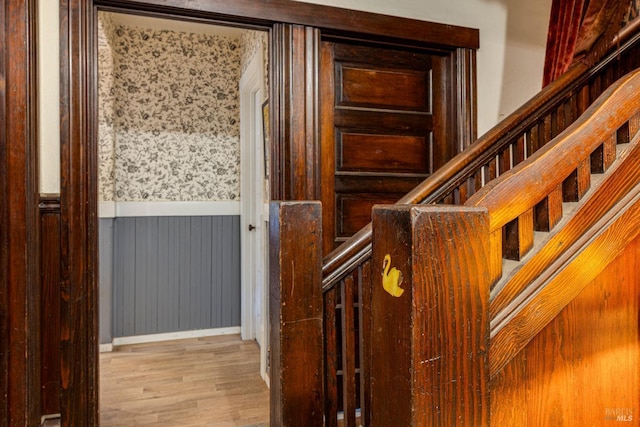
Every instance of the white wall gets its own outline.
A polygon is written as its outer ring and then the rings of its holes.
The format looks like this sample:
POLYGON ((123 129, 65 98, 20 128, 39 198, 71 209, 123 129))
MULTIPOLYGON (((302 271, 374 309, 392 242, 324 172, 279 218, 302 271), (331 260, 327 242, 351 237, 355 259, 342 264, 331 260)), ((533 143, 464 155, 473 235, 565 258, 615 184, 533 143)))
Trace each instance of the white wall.
MULTIPOLYGON (((480 48, 478 52, 478 130, 479 136, 535 94, 541 88, 543 62, 551 0, 522 1, 517 0, 304 0, 309 2, 366 11, 476 28, 480 29, 480 48)), ((54 127, 57 123, 57 102, 55 107, 47 106, 41 113, 42 127, 41 192, 59 192, 59 144, 57 139, 58 131, 54 127)), ((41 70, 47 70, 47 79, 41 86, 43 99, 57 99, 58 85, 51 72, 58 69, 54 49, 57 55, 57 40, 45 30, 59 27, 53 13, 57 6, 56 0, 40 0, 40 10, 44 19, 40 19, 41 49, 51 54, 42 58, 41 70)))
POLYGON ((40 64, 39 69, 39 130, 40 162, 40 193, 60 193, 60 163, 59 90, 59 9, 58 0, 38 0, 39 39, 37 45, 40 64))

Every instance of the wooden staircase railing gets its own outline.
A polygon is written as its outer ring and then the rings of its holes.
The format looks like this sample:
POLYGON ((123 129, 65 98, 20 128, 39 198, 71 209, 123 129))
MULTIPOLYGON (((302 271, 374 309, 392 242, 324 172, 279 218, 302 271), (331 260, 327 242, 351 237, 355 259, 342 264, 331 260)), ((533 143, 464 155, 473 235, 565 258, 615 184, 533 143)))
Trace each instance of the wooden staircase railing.
MULTIPOLYGON (((640 69, 617 81, 575 122, 543 148, 483 188, 467 200, 464 206, 376 207, 373 214, 373 248, 372 265, 380 265, 387 254, 406 275, 402 295, 389 296, 376 276, 372 283, 372 342, 376 350, 372 354, 371 368, 372 404, 371 425, 386 425, 401 419, 400 425, 489 425, 489 382, 550 322, 568 305, 640 234, 640 69), (545 231, 536 233, 536 209, 540 206, 548 207, 542 216, 555 219, 552 225, 544 224, 545 231), (389 404, 387 390, 393 390, 393 404, 389 404)), ((632 299, 625 310, 634 310, 628 328, 637 328, 638 305, 632 299)), ((623 392, 638 395, 638 382, 623 392)), ((636 336, 635 348, 626 355, 639 353, 640 342, 636 336)), ((614 306, 609 308, 615 319, 622 307, 614 306)))
MULTIPOLYGON (((601 93, 625 73, 640 66, 640 19, 616 37, 617 49, 591 69, 579 63, 462 152, 400 200, 397 204, 463 204, 483 187, 530 157, 574 122, 601 93)), ((380 274, 379 267, 370 266, 372 229, 370 224, 324 258, 322 268, 322 286, 324 294, 325 350, 324 419, 327 426, 337 425, 341 416, 343 425, 356 425, 356 417, 365 425, 370 424, 370 383, 367 374, 371 358, 370 337, 371 320, 368 316, 371 302, 371 277, 380 274)), ((530 222, 535 223, 536 230, 551 230, 561 217, 558 207, 563 193, 559 186, 530 211, 505 226, 506 235, 517 234, 530 222)), ((585 190, 583 178, 587 172, 585 163, 564 182, 565 193, 574 192, 575 198, 585 190)), ((513 239, 506 239, 504 246, 496 234, 493 244, 502 246, 509 258, 518 258, 530 244, 523 235, 516 246, 512 245, 513 239)), ((611 159, 610 145, 604 145, 593 153, 593 159, 602 158, 605 163, 611 159)), ((495 262, 492 274, 497 278, 502 266, 495 262)), ((620 139, 624 138, 625 128, 620 130, 620 139)))
MULTIPOLYGON (((389 292, 382 278, 374 277, 372 284, 372 323, 371 400, 371 425, 447 425, 489 426, 491 408, 501 408, 489 400, 489 383, 497 374, 601 273, 640 236, 640 69, 615 82, 577 121, 533 155, 477 192, 462 206, 377 206, 373 212, 373 265, 382 265, 389 256, 407 279, 401 282, 402 292, 389 292), (534 212, 543 200, 558 219, 550 230, 535 233, 534 212), (510 258, 518 258, 517 262, 504 269, 510 258), (393 389, 393 400, 389 402, 389 391, 393 389)), ((624 305, 601 305, 615 319, 621 311, 633 311, 623 330, 603 329, 609 333, 638 332, 637 317, 640 311, 634 296, 624 305)), ((605 375, 609 380, 610 367, 598 368, 599 359, 608 359, 607 351, 587 354, 593 358, 584 375, 605 375)), ((640 354, 640 338, 636 336, 631 347, 616 358, 621 365, 640 354)), ((597 339, 586 334, 561 343, 566 347, 579 346, 597 339)), ((637 402, 640 390, 633 384, 622 393, 629 395, 628 402, 637 402)), ((638 381, 637 365, 630 362, 625 373, 638 381)), ((568 417, 553 425, 577 425, 568 417)), ((589 394, 585 397, 600 403, 608 401, 589 394)), ((536 410, 543 413, 558 407, 541 406, 536 410)), ((529 388, 544 387, 545 382, 527 384, 529 388)), ((536 374, 542 378, 546 373, 536 365, 536 374)), ((620 287, 615 276, 610 279, 614 287, 620 287)), ((555 358, 551 352, 537 357, 555 358)), ((578 358, 577 364, 590 363, 578 358)))

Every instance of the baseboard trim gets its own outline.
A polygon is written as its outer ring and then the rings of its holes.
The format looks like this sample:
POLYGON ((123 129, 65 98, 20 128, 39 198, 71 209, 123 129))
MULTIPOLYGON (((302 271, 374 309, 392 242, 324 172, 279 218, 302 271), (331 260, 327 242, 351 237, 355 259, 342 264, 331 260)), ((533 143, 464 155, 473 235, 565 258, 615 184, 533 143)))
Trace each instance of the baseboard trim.
POLYGON ((234 334, 240 334, 240 326, 236 327, 218 328, 176 332, 156 334, 132 336, 126 337, 119 337, 113 338, 112 347, 115 347, 125 345, 149 343, 175 340, 184 339, 204 337, 234 334))
POLYGON ((100 344, 99 347, 99 351, 100 353, 111 352, 113 349, 113 345, 112 343, 108 343, 106 344, 100 344))

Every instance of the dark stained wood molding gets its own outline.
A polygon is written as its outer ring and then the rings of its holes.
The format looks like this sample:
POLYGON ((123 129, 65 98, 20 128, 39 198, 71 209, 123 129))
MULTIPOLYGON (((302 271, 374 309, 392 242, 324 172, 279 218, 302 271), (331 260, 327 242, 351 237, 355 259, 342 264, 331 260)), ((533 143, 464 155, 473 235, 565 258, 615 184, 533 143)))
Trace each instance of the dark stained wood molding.
POLYGON ((94 12, 89 0, 62 0, 60 4, 61 111, 61 255, 63 267, 61 271, 61 411, 63 427, 98 425, 98 341, 97 268, 97 188, 96 105, 97 101, 95 75, 91 59, 94 54, 93 38, 94 12))
POLYGON ((455 52, 455 72, 456 92, 457 98, 455 103, 457 111, 454 116, 457 120, 456 124, 457 148, 457 154, 473 143, 477 138, 477 120, 476 57, 476 53, 475 49, 459 48, 455 52))
POLYGON ((60 246, 60 194, 41 194, 39 207, 40 215, 41 246, 40 251, 41 305, 41 344, 40 348, 41 366, 41 415, 47 415, 60 414, 60 271, 61 267, 60 246))
POLYGON ((96 5, 109 6, 138 11, 159 12, 179 16, 266 26, 268 27, 280 23, 314 27, 327 34, 356 35, 393 40, 402 40, 406 43, 435 46, 451 49, 461 47, 475 49, 479 48, 479 31, 475 29, 378 14, 287 0, 191 0, 187 2, 183 0, 95 0, 96 5))
POLYGON ((319 198, 320 184, 316 169, 319 159, 318 74, 320 34, 317 29, 297 25, 277 24, 272 31, 271 76, 271 95, 270 99, 272 150, 272 200, 313 200, 319 198))
POLYGON ((37 67, 35 41, 37 21, 35 0, 18 0, 10 2, 3 2, 0 11, 0 121, 2 135, 0 139, 0 335, 0 425, 38 425, 40 416, 39 325, 39 273, 38 168, 37 145, 37 67))

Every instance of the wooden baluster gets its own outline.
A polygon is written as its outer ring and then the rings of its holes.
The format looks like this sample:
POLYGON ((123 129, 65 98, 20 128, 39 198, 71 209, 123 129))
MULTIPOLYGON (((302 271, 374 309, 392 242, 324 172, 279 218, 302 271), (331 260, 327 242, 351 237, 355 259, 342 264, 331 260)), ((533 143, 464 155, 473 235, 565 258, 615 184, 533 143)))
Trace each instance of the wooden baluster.
POLYGON ((590 159, 591 165, 591 173, 604 173, 611 165, 614 161, 616 156, 616 142, 617 140, 616 135, 613 135, 605 140, 603 144, 596 149, 591 155, 590 159))
POLYGON ((532 126, 530 130, 527 133, 527 157, 529 157, 538 150, 541 145, 540 142, 539 130, 540 128, 540 123, 532 126))
POLYGON ((552 119, 552 115, 547 115, 539 125, 539 140, 538 149, 545 145, 553 138, 552 119))
POLYGON ((563 197, 563 201, 568 202, 575 202, 579 201, 590 187, 590 175, 591 173, 590 158, 580 163, 577 169, 571 173, 567 179, 566 178, 562 185, 563 197))
POLYGON ((274 426, 323 426, 323 296, 321 283, 322 253, 322 217, 320 202, 272 202, 270 208, 270 313, 271 335, 271 417, 270 424, 274 426))
POLYGON ((488 172, 488 174, 485 174, 485 184, 491 181, 497 177, 498 173, 497 163, 497 159, 494 158, 487 166, 488 172))
POLYGON ((590 97, 591 103, 601 95, 602 91, 602 87, 601 74, 597 74, 593 79, 590 85, 589 84, 590 93, 590 97))
POLYGON ((576 118, 583 114, 590 105, 590 101, 589 96, 590 87, 588 84, 583 86, 580 90, 578 97, 577 104, 577 113, 576 118))
POLYGON ((341 296, 342 308, 342 314, 341 318, 342 328, 342 384, 344 425, 348 427, 355 426, 356 397, 355 364, 355 337, 354 322, 355 318, 354 309, 354 300, 353 296, 354 280, 353 275, 350 274, 345 278, 341 296))
POLYGON ((379 206, 373 209, 372 302, 372 361, 371 384, 372 426, 450 426, 454 425, 487 426, 489 415, 488 339, 489 315, 488 311, 490 275, 489 258, 489 218, 486 210, 476 208, 427 206, 379 206), (400 287, 404 290, 401 295, 393 284, 393 268, 399 269, 404 277, 400 287), (396 292, 394 297, 383 288, 383 277, 390 277, 389 291, 396 292), (381 276, 374 272, 382 270, 385 256, 391 257, 381 276))
POLYGON ((513 151, 512 155, 513 161, 513 167, 525 160, 526 156, 525 155, 525 134, 520 135, 513 146, 513 151))
POLYGON ((511 154, 510 145, 506 145, 508 146, 503 150, 502 150, 498 156, 499 161, 498 165, 499 171, 499 176, 511 169, 511 154))
POLYGON ((454 194, 454 192, 452 192, 448 194, 442 199, 442 203, 446 205, 453 205, 455 201, 454 194))
POLYGON ((552 230, 562 218, 563 213, 562 206, 563 199, 562 192, 562 186, 559 186, 551 192, 548 196, 535 206, 534 211, 534 229, 537 231, 543 231, 547 232, 552 230))
POLYGON ((533 246, 534 229, 533 220, 533 209, 527 211, 503 227, 503 254, 504 258, 519 261, 533 246))
POLYGON ((483 173, 482 168, 480 168, 474 173, 473 177, 473 181, 474 193, 480 189, 483 185, 483 179, 482 181, 483 173))
POLYGON ((359 281, 360 308, 359 312, 360 320, 360 377, 361 397, 360 401, 361 415, 361 424, 365 426, 369 426, 371 421, 370 410, 370 383, 371 341, 371 262, 367 261, 360 266, 359 281))
POLYGON ((465 180, 464 182, 457 187, 458 191, 458 197, 455 204, 457 205, 461 205, 465 203, 469 196, 468 195, 468 181, 465 180))
POLYGON ((565 129, 567 120, 566 115, 566 102, 563 102, 557 107, 555 117, 556 117, 555 122, 556 122, 553 131, 553 137, 554 137, 561 133, 565 129))
POLYGON ((565 105, 566 110, 565 113, 565 122, 563 130, 567 128, 571 124, 579 117, 578 108, 578 99, 579 95, 575 93, 570 96, 570 97, 565 105))
POLYGON ((324 318, 325 338, 325 347, 324 351, 325 359, 325 400, 324 405, 325 423, 325 427, 337 427, 338 401, 338 385, 337 381, 338 375, 338 354, 336 323, 337 290, 342 285, 337 285, 324 294, 324 306, 325 314, 324 318))
POLYGON ((626 123, 620 127, 616 132, 617 144, 625 144, 630 142, 630 140, 629 123, 626 123))

